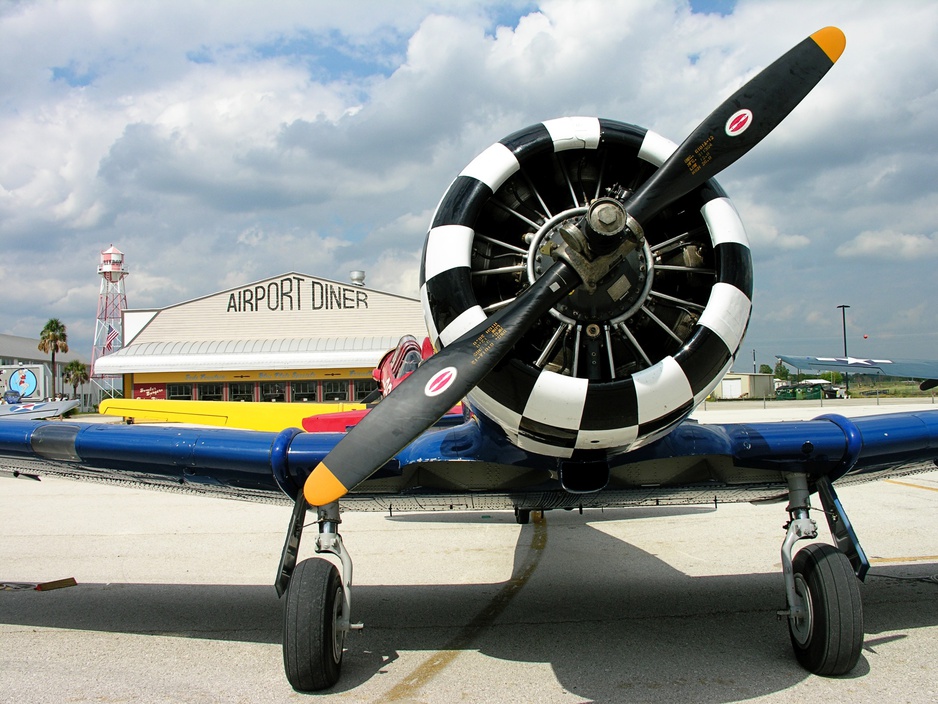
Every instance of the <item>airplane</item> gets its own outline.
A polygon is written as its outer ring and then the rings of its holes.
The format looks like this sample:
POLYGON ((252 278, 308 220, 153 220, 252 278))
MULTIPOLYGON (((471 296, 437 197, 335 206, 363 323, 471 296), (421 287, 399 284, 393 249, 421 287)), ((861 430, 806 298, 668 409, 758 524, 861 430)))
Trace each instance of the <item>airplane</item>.
POLYGON ((405 335, 399 341, 397 346, 382 357, 373 373, 373 377, 379 384, 379 391, 381 396, 386 396, 414 371, 435 352, 432 342, 428 336, 420 343, 411 335, 405 335))
MULTIPOLYGON (((8 387, 0 396, 0 422, 6 422, 10 419, 22 420, 27 419, 37 420, 64 416, 80 406, 80 400, 75 399, 59 398, 46 400, 30 398, 30 394, 36 391, 36 377, 32 370, 21 368, 13 372, 13 378, 9 379, 8 387)), ((0 368, 0 382, 3 382, 4 370, 0 368)))
MULTIPOLYGON (((348 410, 344 412, 317 414, 303 419, 302 424, 303 429, 308 432, 323 432, 338 431, 343 432, 356 425, 367 415, 376 403, 388 395, 427 359, 436 353, 428 336, 421 344, 411 335, 404 335, 399 341, 396 347, 384 354, 372 374, 374 380, 378 382, 378 388, 365 398, 366 407, 359 410, 348 410)), ((463 421, 464 411, 461 403, 458 403, 433 424, 435 428, 458 424, 463 421)))
POLYGON ((6 422, 10 419, 22 420, 27 419, 36 420, 64 416, 70 411, 80 406, 80 400, 74 399, 65 399, 53 401, 31 401, 15 400, 0 404, 0 422, 6 422))
POLYGON ((814 87, 845 51, 844 33, 829 26, 804 39, 723 102, 678 146, 646 128, 601 118, 559 118, 521 129, 482 152, 454 179, 436 209, 425 243, 421 272, 421 295, 435 352, 347 432, 262 432, 232 429, 42 423, 0 424, 0 464, 26 476, 48 474, 293 504, 275 585, 285 602, 283 653, 286 678, 297 691, 324 691, 339 681, 346 635, 361 625, 352 621, 352 560, 339 533, 341 511, 513 510, 523 524, 535 510, 785 501, 788 518, 780 550, 787 606, 783 611, 795 657, 806 670, 824 676, 848 674, 859 660, 864 637, 859 585, 870 565, 833 485, 934 470, 938 456, 938 411, 898 413, 851 419, 828 413, 813 420, 702 425, 687 419, 733 365, 749 321, 753 286, 752 259, 740 217, 714 177, 760 142, 814 87), (816 493, 835 544, 812 542, 795 552, 796 543, 819 536, 810 496, 816 493), (297 561, 306 513, 316 511, 315 557, 297 561), (431 427, 462 399, 463 423, 447 427, 431 427))
POLYGON ((817 369, 864 374, 877 374, 918 379, 924 379, 918 387, 923 391, 929 390, 938 386, 938 362, 925 360, 897 359, 875 359, 848 357, 821 357, 778 355, 778 359, 798 369, 817 369))

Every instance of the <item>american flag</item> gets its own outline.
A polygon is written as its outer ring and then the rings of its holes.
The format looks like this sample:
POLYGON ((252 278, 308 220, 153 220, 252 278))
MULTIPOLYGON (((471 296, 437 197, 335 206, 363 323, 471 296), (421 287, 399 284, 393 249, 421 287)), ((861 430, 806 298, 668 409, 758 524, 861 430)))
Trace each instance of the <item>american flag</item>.
POLYGON ((113 343, 118 337, 119 333, 113 326, 109 324, 108 327, 108 332, 106 338, 104 347, 105 351, 110 351, 113 343))

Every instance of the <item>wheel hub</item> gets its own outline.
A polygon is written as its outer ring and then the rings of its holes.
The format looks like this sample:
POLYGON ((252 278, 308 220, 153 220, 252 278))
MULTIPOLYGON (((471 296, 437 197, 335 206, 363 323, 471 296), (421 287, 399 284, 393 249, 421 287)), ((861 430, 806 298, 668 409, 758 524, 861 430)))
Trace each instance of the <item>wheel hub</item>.
POLYGON ((332 648, 332 658, 335 663, 341 662, 344 647, 344 643, 346 631, 342 628, 343 616, 343 591, 340 586, 336 591, 333 601, 332 648))
POLYGON ((812 635, 813 625, 813 609, 808 588, 801 574, 795 574, 794 577, 796 594, 802 603, 801 616, 789 618, 791 634, 800 647, 805 648, 810 644, 812 635))

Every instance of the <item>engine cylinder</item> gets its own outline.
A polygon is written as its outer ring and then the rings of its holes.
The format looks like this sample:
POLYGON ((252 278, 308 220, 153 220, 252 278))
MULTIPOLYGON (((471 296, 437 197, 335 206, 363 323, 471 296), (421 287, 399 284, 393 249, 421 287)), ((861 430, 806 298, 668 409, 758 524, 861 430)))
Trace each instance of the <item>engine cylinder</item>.
MULTIPOLYGON (((643 226, 645 238, 603 278, 593 292, 580 287, 533 325, 508 356, 468 396, 476 410, 499 422, 513 442, 528 450, 565 458, 587 450, 619 451, 642 445, 665 434, 709 394, 730 367, 740 347, 751 313, 752 267, 747 237, 734 207, 714 179, 672 203, 643 226)), ((428 328, 437 349, 446 346, 512 300, 549 268, 565 229, 581 223, 595 202, 632 193, 671 155, 676 145, 653 132, 617 121, 581 117, 552 120, 520 130, 483 151, 457 176, 441 200, 428 233, 421 270, 421 292, 428 328)))

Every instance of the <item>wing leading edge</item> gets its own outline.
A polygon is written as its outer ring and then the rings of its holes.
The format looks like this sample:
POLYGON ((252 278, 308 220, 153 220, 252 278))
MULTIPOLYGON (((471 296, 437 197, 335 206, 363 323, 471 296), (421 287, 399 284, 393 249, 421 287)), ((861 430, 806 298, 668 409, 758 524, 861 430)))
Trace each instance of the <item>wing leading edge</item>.
MULTIPOLYGON (((788 471, 844 482, 866 480, 932 470, 938 465, 938 410, 854 418, 828 414, 810 421, 715 424, 684 423, 670 434, 645 448, 601 460, 557 460, 528 453, 514 446, 476 417, 457 427, 434 429, 420 436, 342 503, 351 509, 368 510, 484 507, 488 509, 537 504, 541 507, 604 506, 763 500, 777 495, 788 471), (609 472, 605 490, 579 493, 562 480, 583 471, 609 472)), ((294 428, 275 433, 228 429, 150 427, 26 421, 0 424, 0 467, 15 474, 63 476, 259 501, 291 503, 310 472, 342 437, 342 433, 305 433, 294 428)))

